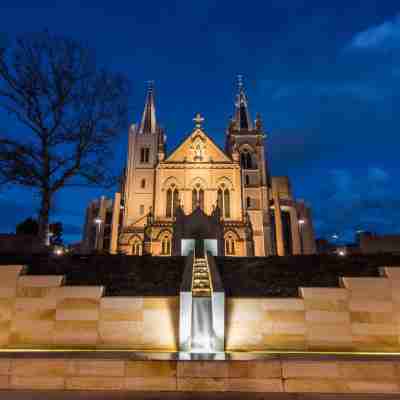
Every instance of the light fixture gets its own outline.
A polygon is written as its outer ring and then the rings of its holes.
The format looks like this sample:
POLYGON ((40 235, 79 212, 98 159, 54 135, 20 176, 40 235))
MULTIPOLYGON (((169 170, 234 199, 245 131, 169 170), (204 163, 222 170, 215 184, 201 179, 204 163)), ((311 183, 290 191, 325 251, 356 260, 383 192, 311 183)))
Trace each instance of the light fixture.
POLYGON ((345 256, 346 254, 344 250, 339 250, 338 253, 339 256, 345 256))
POLYGON ((94 223, 100 225, 102 222, 101 218, 98 217, 94 219, 94 223))
POLYGON ((304 219, 300 219, 299 218, 298 223, 301 225, 305 224, 305 220, 304 219))
POLYGON ((62 254, 64 253, 63 250, 61 248, 57 248, 54 250, 54 254, 58 256, 64 255, 62 254))

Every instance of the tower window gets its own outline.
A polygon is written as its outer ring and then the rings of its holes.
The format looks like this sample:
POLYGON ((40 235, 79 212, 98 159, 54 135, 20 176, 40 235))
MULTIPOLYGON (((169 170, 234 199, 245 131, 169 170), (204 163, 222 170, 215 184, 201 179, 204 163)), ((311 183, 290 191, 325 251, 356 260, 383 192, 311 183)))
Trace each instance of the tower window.
POLYGON ((249 175, 246 175, 245 178, 245 184, 248 185, 250 184, 250 179, 249 175))
POLYGON ((252 153, 246 149, 241 153, 240 157, 241 165, 243 169, 256 169, 257 167, 257 163, 253 157, 252 153))
POLYGON ((249 208, 251 207, 251 199, 252 198, 248 197, 246 199, 246 207, 249 208))
POLYGON ((142 189, 146 187, 146 181, 147 180, 143 179, 141 181, 141 187, 142 189))
POLYGON ((140 149, 140 162, 143 163, 147 163, 149 162, 150 148, 144 147, 140 149))

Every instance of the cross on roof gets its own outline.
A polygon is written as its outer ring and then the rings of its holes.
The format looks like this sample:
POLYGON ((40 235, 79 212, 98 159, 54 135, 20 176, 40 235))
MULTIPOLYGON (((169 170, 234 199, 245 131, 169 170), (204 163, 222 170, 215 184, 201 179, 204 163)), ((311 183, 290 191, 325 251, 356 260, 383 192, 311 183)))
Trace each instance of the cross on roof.
POLYGON ((195 123, 195 127, 197 128, 201 128, 202 123, 204 120, 204 119, 201 115, 200 113, 196 113, 195 118, 193 118, 193 120, 195 123))

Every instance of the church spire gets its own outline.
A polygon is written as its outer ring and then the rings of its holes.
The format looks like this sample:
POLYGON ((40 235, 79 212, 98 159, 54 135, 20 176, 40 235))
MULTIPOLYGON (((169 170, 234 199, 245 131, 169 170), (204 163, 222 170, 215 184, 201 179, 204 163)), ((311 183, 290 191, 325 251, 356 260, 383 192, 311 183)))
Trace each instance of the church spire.
POLYGON ((141 123, 139 127, 139 134, 147 134, 156 133, 157 129, 156 113, 154 95, 154 84, 153 80, 148 82, 148 87, 146 101, 142 118, 141 123))
POLYGON ((246 97, 243 84, 243 79, 242 75, 238 75, 238 93, 236 97, 235 112, 235 116, 234 118, 237 131, 238 130, 252 130, 252 124, 251 119, 249 114, 247 97, 246 97))

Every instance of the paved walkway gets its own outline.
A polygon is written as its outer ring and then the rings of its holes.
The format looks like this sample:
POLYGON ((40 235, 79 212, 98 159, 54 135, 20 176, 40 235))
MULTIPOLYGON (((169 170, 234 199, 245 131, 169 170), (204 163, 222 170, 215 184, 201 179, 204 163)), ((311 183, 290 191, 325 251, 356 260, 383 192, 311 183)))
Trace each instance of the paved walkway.
POLYGON ((323 394, 291 394, 263 393, 221 393, 199 392, 186 393, 182 392, 98 392, 76 391, 0 391, 0 399, 9 400, 107 400, 198 400, 242 400, 246 399, 257 400, 390 400, 399 399, 399 395, 368 395, 364 394, 356 395, 343 395, 335 394, 329 395, 323 394))

